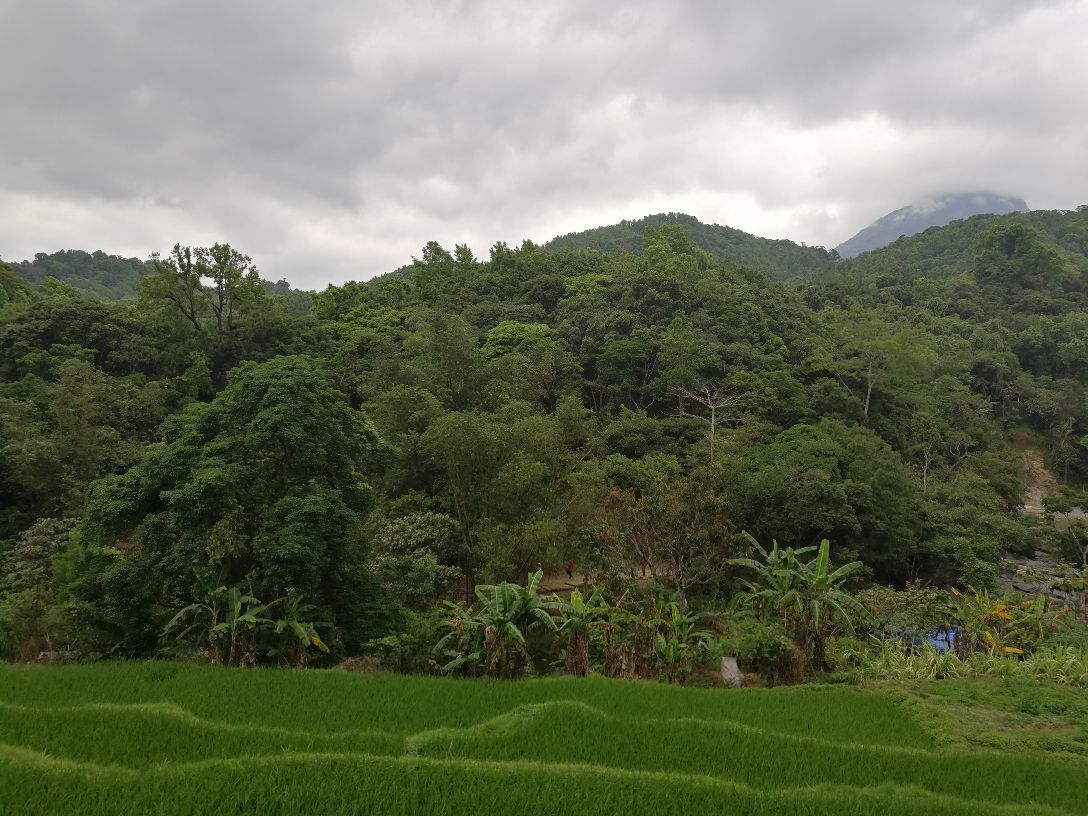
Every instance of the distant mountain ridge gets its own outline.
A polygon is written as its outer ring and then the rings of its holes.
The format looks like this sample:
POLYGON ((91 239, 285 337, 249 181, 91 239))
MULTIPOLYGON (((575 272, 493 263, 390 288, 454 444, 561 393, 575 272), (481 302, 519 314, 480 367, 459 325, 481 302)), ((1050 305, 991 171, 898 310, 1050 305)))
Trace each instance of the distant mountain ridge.
POLYGON ((999 215, 1017 212, 1028 212, 1028 207, 1024 199, 983 193, 947 195, 915 203, 886 214, 835 248, 842 258, 848 258, 889 245, 902 236, 912 236, 931 227, 947 225, 953 221, 983 214, 999 215))
POLYGON ((556 237, 543 246, 550 251, 589 249, 608 251, 620 249, 640 255, 645 229, 674 224, 684 225, 693 243, 717 258, 727 259, 759 271, 772 280, 788 280, 804 276, 833 262, 838 257, 823 247, 802 245, 786 239, 772 239, 762 238, 728 226, 703 223, 693 216, 681 213, 660 213, 632 221, 625 220, 620 223, 556 237))

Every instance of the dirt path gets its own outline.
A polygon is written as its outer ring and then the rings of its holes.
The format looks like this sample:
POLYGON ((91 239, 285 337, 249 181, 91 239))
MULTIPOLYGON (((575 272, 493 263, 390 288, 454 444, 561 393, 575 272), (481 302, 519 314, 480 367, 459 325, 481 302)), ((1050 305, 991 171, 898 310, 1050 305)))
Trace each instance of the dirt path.
MULTIPOLYGON (((539 587, 539 592, 544 593, 569 594, 571 590, 584 588, 589 582, 585 574, 576 569, 569 579, 565 571, 555 573, 545 574, 539 587)), ((670 574, 665 563, 653 564, 652 570, 648 568, 645 577, 637 573, 630 577, 640 584, 649 584, 656 580, 667 579, 670 574)))
POLYGON ((587 582, 585 575, 576 571, 572 578, 568 578, 565 572, 552 574, 544 576, 539 587, 540 593, 569 593, 572 589, 584 587, 587 582))

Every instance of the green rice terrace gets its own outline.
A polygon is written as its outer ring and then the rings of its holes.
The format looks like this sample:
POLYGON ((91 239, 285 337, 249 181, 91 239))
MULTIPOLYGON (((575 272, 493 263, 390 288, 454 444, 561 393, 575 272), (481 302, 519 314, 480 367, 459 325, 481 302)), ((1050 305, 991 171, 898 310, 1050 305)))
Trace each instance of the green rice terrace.
POLYGON ((683 687, 596 678, 551 678, 519 682, 326 671, 239 670, 165 661, 56 667, 0 666, 0 812, 21 814, 216 813, 614 813, 845 814, 1088 814, 1088 704, 1082 691, 1006 680, 920 682, 863 689, 841 686, 736 689, 683 687))

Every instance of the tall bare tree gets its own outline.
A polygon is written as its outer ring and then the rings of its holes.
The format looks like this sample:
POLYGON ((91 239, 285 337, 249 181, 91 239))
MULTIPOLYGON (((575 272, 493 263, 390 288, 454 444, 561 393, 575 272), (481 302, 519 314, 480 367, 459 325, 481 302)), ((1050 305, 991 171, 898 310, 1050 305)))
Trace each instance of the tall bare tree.
POLYGON ((725 386, 715 386, 705 383, 693 389, 679 387, 673 390, 678 399, 676 415, 680 417, 698 419, 708 424, 710 448, 709 463, 714 465, 715 435, 718 424, 739 422, 738 410, 746 401, 747 395, 725 386), (698 413, 693 407, 690 411, 688 406, 694 404, 704 410, 698 413))

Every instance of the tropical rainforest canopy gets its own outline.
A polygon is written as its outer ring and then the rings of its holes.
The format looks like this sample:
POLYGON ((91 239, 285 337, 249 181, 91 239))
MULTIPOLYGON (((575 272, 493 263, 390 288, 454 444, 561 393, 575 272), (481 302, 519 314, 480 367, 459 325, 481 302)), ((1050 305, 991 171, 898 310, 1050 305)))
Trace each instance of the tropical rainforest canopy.
POLYGON ((633 222, 540 245, 494 246, 487 257, 429 242, 409 267, 374 281, 346 283, 312 295, 262 281, 251 260, 231 246, 179 247, 148 263, 69 251, 0 270, 0 650, 6 655, 61 642, 99 653, 151 654, 165 622, 212 587, 243 583, 262 598, 304 596, 324 640, 343 654, 397 626, 402 615, 485 580, 520 579, 539 565, 555 572, 570 559, 605 570, 627 569, 646 556, 670 563, 682 590, 722 598, 737 588, 726 561, 744 551, 743 532, 790 546, 834 541, 834 560, 860 559, 866 580, 898 584, 914 578, 989 585, 1004 551, 1031 552, 1053 531, 1022 517, 1021 447, 1039 451, 1071 496, 1088 478, 1088 207, 1077 210, 974 217, 842 262, 824 251, 668 219, 633 222))

